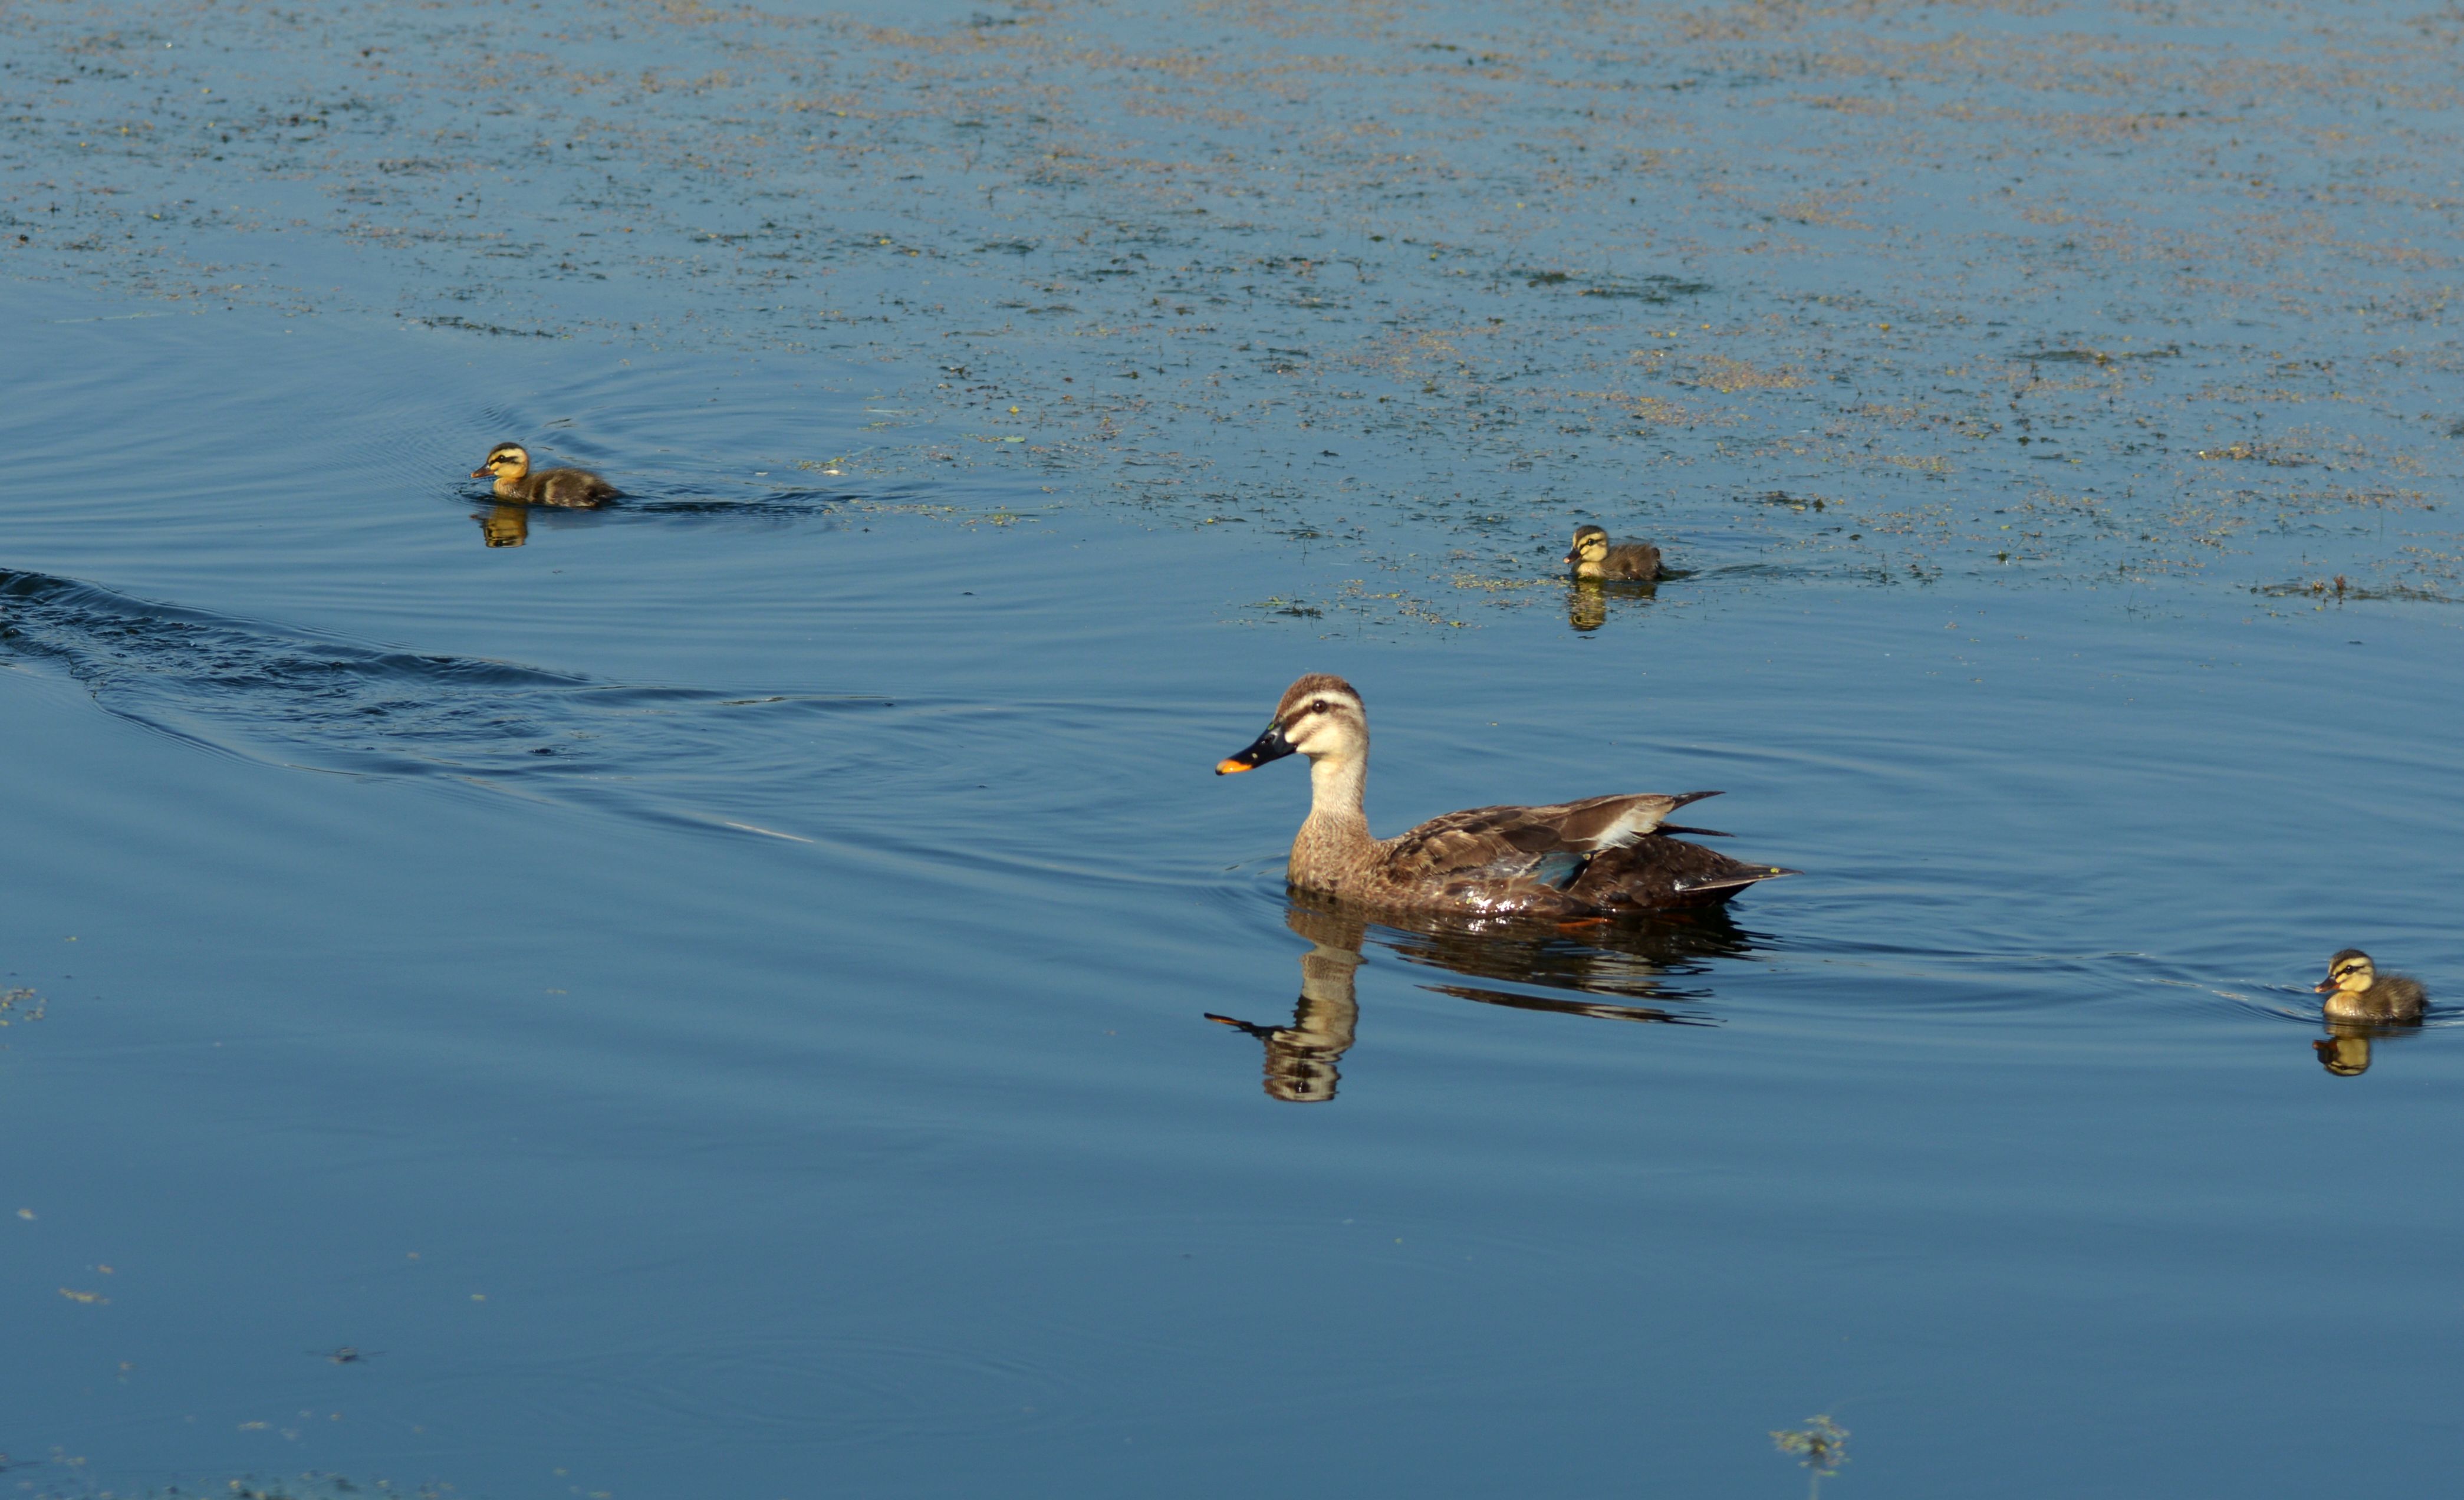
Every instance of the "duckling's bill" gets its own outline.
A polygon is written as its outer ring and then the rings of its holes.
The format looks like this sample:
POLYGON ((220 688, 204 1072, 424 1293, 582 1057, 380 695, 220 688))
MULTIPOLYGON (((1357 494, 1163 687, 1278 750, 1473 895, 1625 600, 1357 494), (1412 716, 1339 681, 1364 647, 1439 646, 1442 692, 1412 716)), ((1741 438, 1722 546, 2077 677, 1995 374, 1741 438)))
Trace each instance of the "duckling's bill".
POLYGON ((1220 761, 1215 769, 1218 775, 1239 774, 1295 753, 1295 748, 1286 736, 1283 725, 1278 722, 1260 735, 1251 744, 1236 754, 1220 761))

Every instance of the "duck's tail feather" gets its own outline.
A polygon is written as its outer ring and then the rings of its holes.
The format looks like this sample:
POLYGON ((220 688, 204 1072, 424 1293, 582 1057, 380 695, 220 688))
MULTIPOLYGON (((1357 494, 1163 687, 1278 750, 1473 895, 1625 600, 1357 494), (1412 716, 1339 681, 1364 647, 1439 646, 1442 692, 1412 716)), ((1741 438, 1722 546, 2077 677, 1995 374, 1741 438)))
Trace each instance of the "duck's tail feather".
POLYGON ((1797 870, 1781 867, 1740 865, 1690 879, 1681 877, 1675 884, 1678 891, 1691 895, 1715 891, 1741 889, 1763 880, 1804 873, 1797 870))

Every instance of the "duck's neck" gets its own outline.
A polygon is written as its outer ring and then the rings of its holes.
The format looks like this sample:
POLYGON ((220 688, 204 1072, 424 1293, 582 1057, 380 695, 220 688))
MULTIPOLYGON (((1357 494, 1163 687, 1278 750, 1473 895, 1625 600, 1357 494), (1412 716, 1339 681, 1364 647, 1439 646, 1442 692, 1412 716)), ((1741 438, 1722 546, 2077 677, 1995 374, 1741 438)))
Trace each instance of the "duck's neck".
POLYGON ((1338 890, 1343 873, 1363 868, 1375 844, 1362 807, 1366 772, 1366 754, 1348 757, 1328 756, 1311 761, 1312 806, 1295 840, 1287 872, 1291 882, 1307 889, 1338 890))

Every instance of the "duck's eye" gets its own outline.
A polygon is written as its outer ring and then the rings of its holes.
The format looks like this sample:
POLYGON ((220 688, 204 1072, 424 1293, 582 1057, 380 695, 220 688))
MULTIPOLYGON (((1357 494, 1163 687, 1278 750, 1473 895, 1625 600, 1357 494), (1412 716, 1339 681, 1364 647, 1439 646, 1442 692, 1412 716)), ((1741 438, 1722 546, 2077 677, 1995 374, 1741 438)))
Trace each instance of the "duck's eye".
POLYGON ((1329 712, 1329 704, 1322 699, 1311 703, 1309 711, 1313 713, 1323 714, 1329 712))

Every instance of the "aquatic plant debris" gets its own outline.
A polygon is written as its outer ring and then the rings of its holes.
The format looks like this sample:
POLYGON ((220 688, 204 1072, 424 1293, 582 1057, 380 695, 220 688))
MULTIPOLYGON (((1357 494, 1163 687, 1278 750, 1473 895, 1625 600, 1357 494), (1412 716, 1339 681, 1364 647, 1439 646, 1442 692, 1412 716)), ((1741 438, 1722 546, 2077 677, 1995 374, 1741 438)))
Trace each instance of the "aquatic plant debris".
POLYGON ((1838 1425, 1829 1414, 1818 1414, 1808 1419, 1803 1428, 1774 1430, 1771 1434, 1774 1446, 1781 1452, 1798 1459, 1800 1466, 1810 1471, 1808 1496, 1818 1496, 1821 1481, 1835 1476, 1848 1461, 1845 1447, 1850 1431, 1838 1425))
MULTIPOLYGON (((1757 564, 1899 586, 1937 571, 2101 587, 2184 579, 2245 588, 2339 572, 2392 601, 2464 597, 2464 538, 2441 504, 2458 473, 2453 350, 2445 329, 2459 226, 2456 88, 2464 18, 2381 4, 2315 13, 2248 3, 2201 8, 1767 3, 1552 11, 1547 28, 1464 7, 1103 6, 1062 0, 896 16, 642 3, 441 13, 350 2, 300 11, 103 3, 10 11, 0 90, 0 241, 11 275, 115 289, 163 306, 391 315, 438 336, 804 351, 885 370, 879 449, 830 465, 869 483, 999 464, 1068 479, 1055 502, 1111 501, 1184 525, 1230 514, 1297 533, 1339 505, 1364 564, 1453 589, 1431 557, 1463 541, 1536 557, 1577 517, 1679 543, 1683 564, 1757 564), (897 435, 929 418, 983 437, 927 457, 897 435)), ((1528 608, 1540 601, 1492 592, 1461 607, 1528 608)))

